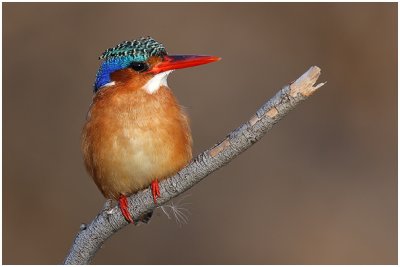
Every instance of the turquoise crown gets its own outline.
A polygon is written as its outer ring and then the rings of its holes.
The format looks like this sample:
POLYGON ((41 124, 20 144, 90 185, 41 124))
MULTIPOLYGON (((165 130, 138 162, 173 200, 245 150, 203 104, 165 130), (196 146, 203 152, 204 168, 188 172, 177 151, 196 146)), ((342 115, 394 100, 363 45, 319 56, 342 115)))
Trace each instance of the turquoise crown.
POLYGON ((150 56, 161 56, 167 54, 165 47, 160 43, 155 40, 149 36, 147 37, 143 37, 138 40, 125 41, 112 48, 107 49, 98 59, 104 59, 106 60, 112 58, 128 56, 132 56, 135 61, 143 61, 147 60, 150 56))
POLYGON ((147 37, 143 37, 137 40, 125 41, 112 48, 110 48, 103 52, 99 59, 103 60, 103 61, 96 76, 96 80, 94 84, 94 92, 97 92, 99 88, 108 83, 111 82, 110 74, 115 71, 129 67, 133 62, 142 62, 147 60, 152 56, 163 56, 168 54, 164 46, 149 36, 147 37))

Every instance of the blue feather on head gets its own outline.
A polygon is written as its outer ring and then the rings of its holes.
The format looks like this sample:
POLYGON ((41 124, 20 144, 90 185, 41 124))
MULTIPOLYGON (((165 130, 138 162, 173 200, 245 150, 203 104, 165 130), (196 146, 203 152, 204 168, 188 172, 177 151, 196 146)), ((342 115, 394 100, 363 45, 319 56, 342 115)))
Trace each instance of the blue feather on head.
POLYGON ((107 49, 99 58, 103 61, 97 73, 96 78, 94 85, 94 92, 97 92, 100 88, 106 84, 111 82, 110 74, 114 72, 128 67, 134 62, 143 62, 148 60, 152 56, 162 56, 167 55, 165 47, 160 43, 156 41, 152 38, 148 36, 149 37, 143 37, 137 40, 125 41, 112 48, 107 49))

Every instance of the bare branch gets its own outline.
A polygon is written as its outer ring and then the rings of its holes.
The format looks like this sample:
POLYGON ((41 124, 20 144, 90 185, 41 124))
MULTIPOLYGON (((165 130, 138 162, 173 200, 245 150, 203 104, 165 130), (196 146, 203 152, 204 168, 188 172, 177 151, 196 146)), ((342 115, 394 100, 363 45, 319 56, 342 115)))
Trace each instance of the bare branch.
MULTIPOLYGON (((291 84, 286 86, 260 108, 251 119, 232 132, 221 142, 197 156, 190 164, 173 176, 160 182, 160 186, 161 196, 158 200, 158 204, 161 205, 189 189, 204 178, 230 161, 248 148, 257 141, 279 121, 283 117, 298 104, 307 98, 325 83, 315 84, 321 72, 320 68, 313 66, 299 78, 291 84)), ((105 209, 98 214, 91 223, 82 226, 63 264, 86 264, 90 263, 97 251, 108 238, 123 227, 128 225, 124 218, 119 210, 114 208, 114 212, 110 212, 105 209)), ((152 198, 150 189, 146 189, 128 198, 129 206, 129 210, 134 220, 138 220, 141 215, 154 209, 155 205, 152 198)))

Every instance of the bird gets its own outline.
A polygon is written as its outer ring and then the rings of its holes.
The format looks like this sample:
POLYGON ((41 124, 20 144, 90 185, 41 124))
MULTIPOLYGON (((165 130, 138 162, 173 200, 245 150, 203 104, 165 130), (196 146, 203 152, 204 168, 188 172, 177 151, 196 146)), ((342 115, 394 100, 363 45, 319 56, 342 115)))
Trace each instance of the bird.
POLYGON ((99 58, 101 62, 93 87, 93 97, 82 132, 81 146, 85 167, 100 191, 106 199, 117 200, 120 211, 128 223, 136 223, 129 211, 127 197, 150 186, 155 205, 160 196, 159 181, 163 180, 176 173, 189 163, 192 158, 192 139, 188 116, 180 105, 167 83, 167 78, 174 70, 191 67, 218 61, 221 57, 202 55, 172 55, 168 54, 163 44, 148 36, 129 41, 125 41, 104 51, 99 58))

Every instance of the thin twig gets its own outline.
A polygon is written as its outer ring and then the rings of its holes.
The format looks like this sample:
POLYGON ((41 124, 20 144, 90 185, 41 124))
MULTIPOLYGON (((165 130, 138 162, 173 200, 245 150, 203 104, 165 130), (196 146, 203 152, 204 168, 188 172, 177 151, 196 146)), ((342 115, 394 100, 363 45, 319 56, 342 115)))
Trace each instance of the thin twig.
MULTIPOLYGON (((283 117, 298 104, 307 98, 325 83, 315 84, 321 72, 320 68, 313 66, 299 78, 291 84, 286 86, 282 89, 272 98, 263 105, 250 120, 233 131, 221 142, 200 154, 194 159, 183 169, 173 176, 160 182, 160 186, 161 196, 158 200, 158 204, 162 205, 171 199, 186 191, 207 176, 229 162, 256 142, 268 131, 283 117)), ((116 232, 128 224, 117 208, 114 213, 104 210, 97 215, 92 222, 87 225, 82 225, 66 258, 63 264, 86 264, 90 263, 97 251, 108 238, 116 232)), ((129 206, 129 210, 135 220, 139 219, 141 215, 154 209, 155 205, 152 198, 150 190, 146 189, 128 198, 129 206)))

